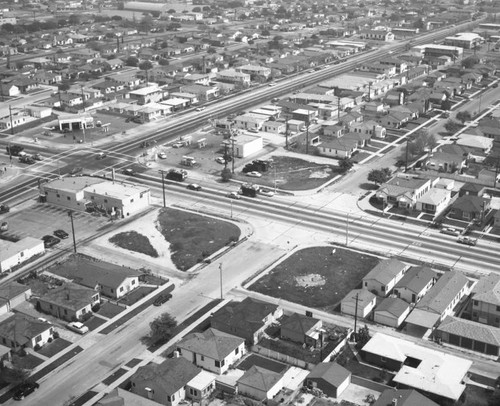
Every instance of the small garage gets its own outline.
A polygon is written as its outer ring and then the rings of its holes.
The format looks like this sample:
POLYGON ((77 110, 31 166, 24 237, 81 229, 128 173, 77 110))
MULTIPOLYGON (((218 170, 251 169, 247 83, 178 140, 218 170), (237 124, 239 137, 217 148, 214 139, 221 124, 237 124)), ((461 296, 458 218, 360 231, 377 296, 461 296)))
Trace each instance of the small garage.
POLYGON ((306 378, 306 386, 311 389, 320 389, 327 397, 338 398, 349 385, 351 381, 351 372, 337 363, 328 363, 324 362, 316 365, 306 378))

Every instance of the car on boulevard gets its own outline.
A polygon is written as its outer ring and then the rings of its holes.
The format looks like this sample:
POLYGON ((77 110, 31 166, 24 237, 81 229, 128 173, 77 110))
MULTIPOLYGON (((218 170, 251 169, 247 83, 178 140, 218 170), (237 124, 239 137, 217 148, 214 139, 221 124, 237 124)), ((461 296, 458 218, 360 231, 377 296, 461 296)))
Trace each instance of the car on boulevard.
POLYGON ((229 192, 226 196, 229 198, 238 200, 242 198, 241 197, 238 193, 239 192, 237 192, 231 191, 233 192, 229 192))
POLYGON ((194 183, 187 185, 187 189, 197 191, 201 190, 203 188, 199 185, 194 183))
POLYGON ((22 400, 27 396, 34 392, 35 391, 39 388, 39 384, 35 382, 29 381, 27 381, 20 384, 14 388, 14 392, 13 399, 16 400, 22 400))
POLYGON ((269 197, 275 196, 273 195, 275 194, 272 190, 264 188, 262 188, 259 190, 259 194, 269 197))
POLYGON ((134 170, 129 168, 122 170, 122 174, 129 176, 134 176, 135 174, 134 170))
POLYGON ((165 294, 162 294, 157 297, 153 303, 154 306, 160 306, 165 303, 172 298, 172 295, 169 293, 165 294))
POLYGON ((6 204, 0 204, 0 214, 7 213, 10 211, 10 207, 6 204))
POLYGON ((63 230, 61 229, 57 229, 59 230, 55 230, 53 233, 55 236, 61 239, 65 239, 68 238, 69 234, 63 230))
POLYGON ((71 322, 66 325, 68 329, 83 335, 84 334, 86 334, 89 330, 89 328, 82 323, 80 322, 71 322))
POLYGON ((9 225, 7 221, 5 221, 1 223, 0 228, 0 232, 7 231, 8 231, 9 227, 9 225))
POLYGON ((107 155, 103 152, 99 152, 96 156, 96 157, 97 160, 101 160, 105 158, 106 158, 107 155))
POLYGON ((166 153, 162 152, 158 153, 158 158, 162 159, 166 159, 167 157, 166 153))
POLYGON ((246 176, 250 177, 254 177, 258 178, 262 177, 262 174, 260 172, 256 171, 253 171, 246 173, 246 176))
POLYGON ((477 239, 472 238, 464 236, 460 236, 457 238, 457 242, 461 244, 472 246, 476 246, 477 242, 477 239))
POLYGON ((42 239, 44 243, 44 247, 46 248, 50 248, 60 243, 60 239, 51 235, 46 235, 42 237, 42 239))
POLYGON ((451 227, 447 227, 440 230, 441 233, 449 235, 458 236, 460 235, 460 232, 456 229, 451 227))
POLYGON ((204 111, 206 107, 200 107, 196 108, 196 111, 199 112, 204 111))
POLYGON ((172 144, 172 147, 175 148, 180 148, 184 146, 184 143, 180 142, 176 142, 172 144))

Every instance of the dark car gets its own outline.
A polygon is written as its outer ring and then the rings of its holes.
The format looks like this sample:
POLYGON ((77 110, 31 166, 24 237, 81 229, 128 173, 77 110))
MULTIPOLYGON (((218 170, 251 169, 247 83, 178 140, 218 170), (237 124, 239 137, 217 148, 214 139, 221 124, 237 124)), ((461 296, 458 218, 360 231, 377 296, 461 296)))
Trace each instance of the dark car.
POLYGON ((160 306, 165 303, 172 298, 172 295, 169 293, 165 294, 163 294, 157 297, 155 301, 153 303, 154 306, 160 306))
POLYGON ((134 170, 129 168, 128 169, 124 169, 122 172, 122 174, 130 176, 134 176, 135 174, 134 170))
POLYGON ((60 242, 60 239, 55 237, 51 235, 46 235, 42 237, 42 239, 44 242, 44 246, 45 248, 49 248, 52 247, 60 242))
POLYGON ((15 390, 13 397, 14 400, 21 400, 25 398, 27 396, 35 391, 35 390, 39 388, 39 384, 35 382, 29 382, 29 381, 21 384, 16 387, 15 390))
POLYGON ((68 238, 69 234, 63 230, 61 229, 57 229, 59 230, 55 230, 53 234, 57 237, 61 239, 65 239, 68 238))
POLYGON ((200 185, 196 184, 192 183, 194 184, 190 184, 187 186, 187 190, 188 189, 196 191, 199 191, 203 188, 200 185))

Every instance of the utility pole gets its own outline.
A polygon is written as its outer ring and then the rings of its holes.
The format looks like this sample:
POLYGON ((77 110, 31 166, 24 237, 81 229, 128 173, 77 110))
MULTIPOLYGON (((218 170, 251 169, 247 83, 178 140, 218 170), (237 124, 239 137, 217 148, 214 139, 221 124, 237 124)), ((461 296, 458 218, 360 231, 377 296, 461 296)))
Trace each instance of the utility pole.
POLYGON ((165 186, 164 174, 166 172, 163 170, 159 170, 162 176, 162 183, 163 201, 163 206, 165 209, 166 205, 165 186))
POLYGON ((77 253, 76 241, 74 225, 73 215, 73 211, 69 210, 68 213, 69 218, 70 216, 72 231, 73 245, 74 249, 74 253, 77 253))
POLYGON ((409 138, 407 138, 406 141, 405 158, 405 173, 407 172, 408 168, 408 158, 409 142, 409 138))
MULTIPOLYGON (((309 150, 309 129, 310 121, 308 116, 306 124, 306 154, 308 154, 309 150)), ((309 111, 308 114, 309 115, 309 111)))
POLYGON ((355 342, 357 339, 357 320, 358 302, 358 298, 359 294, 357 293, 355 297, 355 307, 354 324, 354 334, 355 342))
POLYGON ((9 106, 9 111, 10 125, 11 135, 14 135, 14 129, 13 125, 12 110, 10 103, 9 106))
POLYGON ((222 270, 222 263, 219 263, 219 267, 220 281, 220 297, 222 301, 224 299, 223 294, 223 287, 222 270))
POLYGON ((83 112, 87 111, 85 109, 85 98, 83 90, 83 85, 80 86, 81 88, 82 104, 83 108, 83 112))
POLYGON ((349 232, 349 212, 347 212, 346 219, 346 247, 348 246, 349 232))
POLYGON ((285 124, 285 136, 286 146, 286 150, 288 150, 289 146, 288 142, 289 134, 289 118, 288 113, 286 113, 285 118, 286 119, 285 124))

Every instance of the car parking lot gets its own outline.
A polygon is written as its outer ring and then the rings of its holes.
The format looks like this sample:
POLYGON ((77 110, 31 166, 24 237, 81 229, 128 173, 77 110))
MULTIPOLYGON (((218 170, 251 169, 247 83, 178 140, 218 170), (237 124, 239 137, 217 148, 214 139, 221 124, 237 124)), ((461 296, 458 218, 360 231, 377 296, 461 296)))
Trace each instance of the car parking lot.
MULTIPOLYGON (((9 214, 4 216, 4 221, 8 221, 9 225, 9 229, 3 233, 7 238, 20 239, 28 236, 41 239, 44 235, 53 235, 55 231, 62 230, 68 234, 69 238, 62 239, 56 246, 59 249, 68 247, 72 245, 73 241, 71 237, 71 222, 67 209, 48 204, 34 203, 34 204, 19 211, 15 211, 11 210, 9 214)), ((73 218, 77 243, 81 239, 89 236, 94 233, 108 222, 107 218, 94 217, 87 213, 79 212, 73 212, 73 218)))

